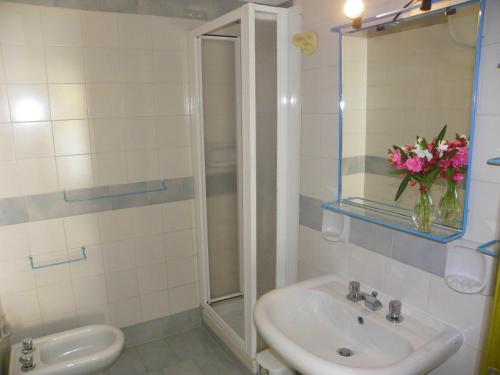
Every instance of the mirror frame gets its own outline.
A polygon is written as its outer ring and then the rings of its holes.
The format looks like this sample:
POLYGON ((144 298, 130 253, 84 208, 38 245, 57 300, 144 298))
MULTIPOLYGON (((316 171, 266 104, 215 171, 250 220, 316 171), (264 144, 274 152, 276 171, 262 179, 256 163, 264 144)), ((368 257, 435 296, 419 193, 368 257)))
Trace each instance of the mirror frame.
POLYGON ((450 5, 446 0, 433 1, 433 10, 425 12, 418 10, 418 4, 407 8, 399 9, 364 19, 363 22, 364 26, 358 30, 353 29, 351 23, 333 27, 331 31, 338 34, 339 46, 339 62, 338 135, 339 139, 338 178, 337 196, 335 201, 327 201, 322 204, 322 208, 358 219, 442 243, 447 243, 463 237, 467 228, 472 166, 477 105, 478 86, 480 71, 484 23, 487 0, 469 0, 450 5), (438 224, 433 224, 433 227, 443 230, 443 234, 427 233, 419 231, 412 225, 404 225, 390 221, 388 217, 401 216, 388 210, 369 208, 361 206, 356 208, 346 209, 342 197, 342 148, 343 126, 343 102, 342 57, 343 35, 387 25, 423 17, 430 14, 442 13, 451 8, 455 9, 464 7, 473 4, 480 4, 480 14, 478 28, 476 49, 470 123, 469 164, 465 184, 465 196, 463 210, 462 229, 455 229, 438 224), (392 17, 400 12, 400 18, 396 21, 382 21, 386 18, 392 17), (363 209, 377 212, 371 216, 364 214, 363 209))

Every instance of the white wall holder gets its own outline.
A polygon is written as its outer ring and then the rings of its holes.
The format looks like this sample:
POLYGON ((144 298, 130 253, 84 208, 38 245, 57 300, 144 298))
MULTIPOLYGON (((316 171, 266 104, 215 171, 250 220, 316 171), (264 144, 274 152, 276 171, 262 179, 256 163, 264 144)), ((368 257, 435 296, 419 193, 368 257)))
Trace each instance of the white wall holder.
POLYGON ((348 241, 349 235, 349 229, 350 225, 349 217, 345 215, 341 214, 325 209, 323 209, 322 226, 322 237, 327 241, 333 242, 342 241, 348 241))
POLYGON ((495 257, 489 256, 477 251, 479 245, 470 241, 460 240, 455 243, 449 248, 445 273, 445 281, 450 288, 460 293, 467 294, 474 294, 491 295, 493 291, 493 278, 497 261, 495 257))

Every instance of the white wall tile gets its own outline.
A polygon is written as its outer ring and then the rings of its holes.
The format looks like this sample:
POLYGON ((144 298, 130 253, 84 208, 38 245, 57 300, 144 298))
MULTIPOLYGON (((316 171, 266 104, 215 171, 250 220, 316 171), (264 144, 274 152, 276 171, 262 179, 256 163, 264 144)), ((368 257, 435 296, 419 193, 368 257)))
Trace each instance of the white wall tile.
POLYGON ((126 153, 127 165, 127 182, 133 182, 157 180, 160 176, 159 172, 158 151, 153 149, 154 150, 131 151, 126 153))
POLYGON ((193 176, 191 154, 191 147, 180 147, 178 148, 163 148, 159 150, 160 176, 164 178, 176 178, 193 176))
POLYGON ((107 185, 122 184, 127 182, 126 160, 124 152, 111 152, 109 153, 105 153, 93 154, 94 172, 95 179, 94 180, 96 185, 107 185))
POLYGON ((2 294, 14 293, 32 290, 36 288, 35 278, 31 268, 25 257, 24 259, 5 262, 2 262, 3 272, 0 276, 1 281, 0 284, 0 293, 2 294))
POLYGON ((78 279, 73 281, 73 286, 75 297, 75 301, 77 309, 86 308, 99 305, 103 305, 107 302, 106 287, 105 279, 102 275, 100 276, 94 276, 83 278, 78 279))
POLYGON ((22 322, 28 322, 37 321, 41 319, 40 309, 38 303, 38 297, 35 290, 32 290, 23 292, 6 294, 2 294, 2 302, 5 313, 9 316, 9 320, 13 323, 22 322))
POLYGON ((74 296, 71 284, 67 283, 62 283, 60 284, 39 288, 38 289, 38 295, 40 306, 40 310, 43 318, 46 319, 56 315, 70 313, 75 311, 75 303, 74 296))
POLYGON ((166 316, 170 314, 169 308, 168 291, 164 291, 154 292, 150 294, 141 295, 142 319, 146 321, 160 318, 166 316))
POLYGON ((141 237, 137 237, 134 239, 135 253, 135 262, 138 267, 157 263, 164 262, 166 258, 165 253, 165 248, 162 234, 157 234, 141 237))
POLYGON ((118 82, 118 72, 117 68, 118 64, 118 50, 109 48, 84 48, 84 62, 86 79, 88 83, 99 83, 118 82))
POLYGON ((8 89, 9 107, 12 121, 16 122, 33 121, 45 121, 50 119, 50 114, 48 98, 48 91, 47 86, 41 85, 9 85, 8 89))
POLYGON ((84 67, 82 49, 77 47, 53 46, 51 47, 46 47, 45 54, 46 54, 47 72, 47 81, 50 83, 82 83, 85 81, 84 72, 84 67))
POLYGON ((179 230, 193 228, 192 217, 192 201, 188 201, 182 201, 169 203, 162 205, 162 209, 164 229, 165 232, 169 232, 179 230))
POLYGON ((107 211, 98 213, 101 241, 104 243, 114 242, 130 238, 132 231, 131 210, 126 209, 124 210, 107 211))
POLYGON ((82 12, 81 20, 82 24, 82 29, 83 45, 89 47, 116 47, 118 43, 118 32, 117 15, 113 13, 101 12, 82 12))
MULTIPOLYGON (((104 270, 101 247, 98 245, 85 245, 86 252, 87 258, 84 262, 75 262, 70 265, 71 274, 72 280, 76 280, 84 277, 100 275, 104 273, 104 270)), ((75 251, 81 247, 78 248, 70 249, 70 251, 75 251)))
POLYGON ((119 62, 117 67, 118 71, 118 75, 120 82, 152 82, 153 74, 153 59, 152 50, 136 49, 120 49, 118 54, 119 58, 119 62))
POLYGON ((108 304, 99 305, 95 306, 79 308, 77 312, 79 325, 84 326, 94 324, 109 324, 110 322, 109 314, 108 309, 108 304))
POLYGON ((41 13, 45 44, 51 46, 81 46, 82 42, 81 28, 80 15, 80 11, 60 8, 56 7, 45 7, 41 9, 41 13))
POLYGON ((61 189, 79 189, 93 186, 93 174, 92 159, 90 155, 74 155, 72 156, 61 156, 56 158, 58 174, 59 185, 61 189))
POLYGON ((18 225, 0 226, 0 262, 24 259, 28 256, 29 250, 28 228, 27 224, 16 224, 18 225))
POLYGON ((2 54, 4 65, 6 82, 11 83, 29 83, 31 84, 47 82, 47 75, 45 65, 45 61, 43 48, 40 46, 30 46, 2 45, 2 54))
POLYGON ((146 117, 142 118, 131 118, 122 120, 125 133, 125 146, 127 150, 141 150, 153 148, 156 148, 157 144, 157 140, 156 129, 158 121, 156 117, 146 117))
POLYGON ((174 22, 162 17, 152 17, 152 28, 153 48, 161 50, 187 50, 187 40, 185 31, 190 29, 189 26, 189 21, 185 20, 175 20, 174 22))
POLYGON ((135 298, 126 299, 118 301, 111 302, 109 305, 109 314, 111 323, 115 326, 120 327, 124 327, 132 325, 137 323, 141 321, 141 302, 139 297, 133 297, 135 298))
POLYGON ((186 85, 180 84, 156 84, 156 98, 158 109, 158 114, 163 116, 168 115, 188 115, 188 90, 186 85))
POLYGON ((164 240, 167 260, 182 259, 194 255, 195 251, 194 244, 194 235, 193 230, 189 229, 190 230, 185 230, 170 232, 164 234, 164 240))
POLYGON ((173 314, 188 310, 195 308, 199 306, 198 297, 198 283, 194 283, 174 288, 169 290, 169 300, 171 313, 173 314))
POLYGON ((162 233, 163 229, 162 212, 160 205, 153 205, 149 206, 139 207, 132 209, 133 224, 134 232, 135 236, 140 237, 155 234, 162 233))
POLYGON ((118 16, 118 45, 122 48, 135 48, 152 49, 152 30, 151 17, 138 15, 120 14, 118 16))
POLYGON ((68 265, 61 265, 57 267, 53 267, 38 269, 34 271, 35 279, 37 287, 43 287, 57 284, 66 283, 70 283, 71 279, 69 267, 68 265))
POLYGON ((141 267, 137 269, 137 276, 139 285, 139 289, 141 294, 146 294, 167 289, 167 269, 165 263, 156 263, 158 264, 149 265, 141 267))
POLYGON ((167 274, 168 284, 169 288, 173 288, 179 286, 192 283, 196 280, 196 274, 194 260, 193 256, 188 258, 172 260, 167 263, 167 274))
POLYGON ((12 126, 14 138, 16 158, 20 159, 37 158, 53 156, 54 152, 52 129, 50 122, 26 122, 24 123, 14 123, 12 126))
POLYGON ((186 146, 190 146, 191 142, 191 133, 189 117, 185 116, 169 116, 165 117, 159 117, 156 123, 157 128, 156 129, 158 147, 163 148, 173 148, 186 146))
POLYGON ((21 179, 19 170, 16 161, 0 161, 0 197, 9 197, 22 195, 23 191, 21 187, 21 179))
POLYGON ((11 118, 9 106, 9 101, 7 93, 7 86, 3 85, 0 85, 0 122, 7 122, 11 121, 11 118))
POLYGON ((10 3, 2 3, 0 6, 0 42, 3 44, 30 45, 42 45, 42 31, 40 15, 40 8, 10 3))
POLYGON ((66 240, 63 222, 63 219, 54 219, 50 220, 38 221, 28 223, 28 232, 30 247, 30 253, 33 254, 62 250, 66 249, 66 240))
POLYGON ((31 159, 19 160, 18 164, 23 188, 26 195, 38 194, 58 191, 59 189, 55 159, 53 158, 44 158, 42 159, 31 159))
POLYGON ((119 119, 97 119, 93 120, 90 120, 90 132, 92 152, 97 153, 115 151, 120 151, 125 149, 124 123, 119 119))
POLYGON ((7 160, 14 160, 14 143, 12 129, 12 125, 8 124, 0 124, 0 160, 4 161, 7 160))
POLYGON ((186 83, 188 80, 187 68, 188 66, 185 52, 181 51, 171 51, 155 50, 153 53, 152 67, 153 65, 153 76, 155 82, 172 83, 186 83))
POLYGON ((157 111, 155 99, 155 88, 153 84, 131 83, 121 85, 122 93, 122 106, 124 110, 124 115, 132 117, 152 116, 156 115, 157 111))
POLYGON ((87 118, 87 102, 85 90, 85 85, 81 84, 50 84, 49 89, 51 116, 53 120, 59 120, 82 119, 87 118))
POLYGON ((112 272, 126 270, 132 270, 135 266, 135 249, 133 240, 124 240, 126 241, 115 242, 102 245, 102 256, 105 269, 107 273, 112 272))
POLYGON ((129 270, 113 272, 106 275, 106 284, 107 288, 108 300, 111 302, 129 298, 139 295, 139 292, 137 278, 137 273, 135 269, 129 270))
POLYGON ((68 155, 87 154, 91 152, 90 143, 90 139, 88 121, 86 120, 66 120, 64 121, 52 121, 52 127, 54 142, 55 154, 58 156, 68 155))
POLYGON ((100 118, 117 117, 123 115, 122 100, 121 102, 122 93, 121 86, 116 84, 90 84, 86 85, 87 93, 88 108, 89 118, 100 118))

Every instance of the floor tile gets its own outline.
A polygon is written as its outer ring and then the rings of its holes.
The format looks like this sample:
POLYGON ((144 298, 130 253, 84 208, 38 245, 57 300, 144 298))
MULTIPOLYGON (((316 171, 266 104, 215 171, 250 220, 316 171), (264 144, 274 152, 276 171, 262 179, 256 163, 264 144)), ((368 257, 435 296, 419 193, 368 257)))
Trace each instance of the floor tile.
POLYGON ((147 370, 145 365, 142 361, 137 351, 133 348, 129 348, 124 350, 117 361, 108 371, 110 375, 144 375, 147 370))
POLYGON ((163 340, 155 341, 135 347, 139 355, 146 367, 148 371, 159 370, 176 364, 180 361, 174 352, 167 343, 167 342, 163 340))
POLYGON ((210 354, 200 355, 193 360, 200 370, 203 375, 247 375, 235 362, 233 362, 230 358, 222 349, 221 350, 210 354))
POLYGON ((178 364, 163 369, 163 374, 166 375, 202 375, 202 373, 199 368, 195 365, 193 361, 189 360, 188 361, 184 361, 178 364))
POLYGON ((221 350, 218 345, 205 328, 202 327, 191 330, 191 331, 168 338, 166 340, 175 353, 180 359, 187 360, 203 355, 207 355, 221 350))

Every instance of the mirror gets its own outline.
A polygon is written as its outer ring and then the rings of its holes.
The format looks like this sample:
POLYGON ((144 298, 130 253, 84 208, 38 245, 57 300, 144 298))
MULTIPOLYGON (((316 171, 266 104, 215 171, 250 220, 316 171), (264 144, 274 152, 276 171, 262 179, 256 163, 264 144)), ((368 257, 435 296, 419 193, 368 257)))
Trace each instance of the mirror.
POLYGON ((384 220, 385 214, 393 217, 397 225, 404 225, 421 232, 426 232, 439 236, 449 236, 462 231, 468 156, 467 140, 471 132, 471 123, 475 77, 476 44, 480 14, 480 4, 472 0, 465 5, 433 11, 356 31, 349 31, 341 33, 342 43, 342 90, 341 103, 342 137, 341 192, 339 204, 346 210, 355 210, 361 216, 370 211, 378 215, 376 220, 384 220), (422 190, 427 190, 433 204, 430 212, 416 208, 416 204, 421 203, 422 190), (446 124, 446 130, 439 151, 431 145, 446 124), (427 177, 434 163, 442 166, 435 176, 427 177), (452 163, 457 168, 447 167, 460 151, 461 164, 452 163), (403 191, 396 201, 395 197, 401 186, 403 191), (425 226, 431 218, 431 227, 425 226), (452 191, 456 187, 456 200, 452 191), (416 146, 417 135, 421 139, 416 146), (408 174, 412 174, 404 184, 408 174))

